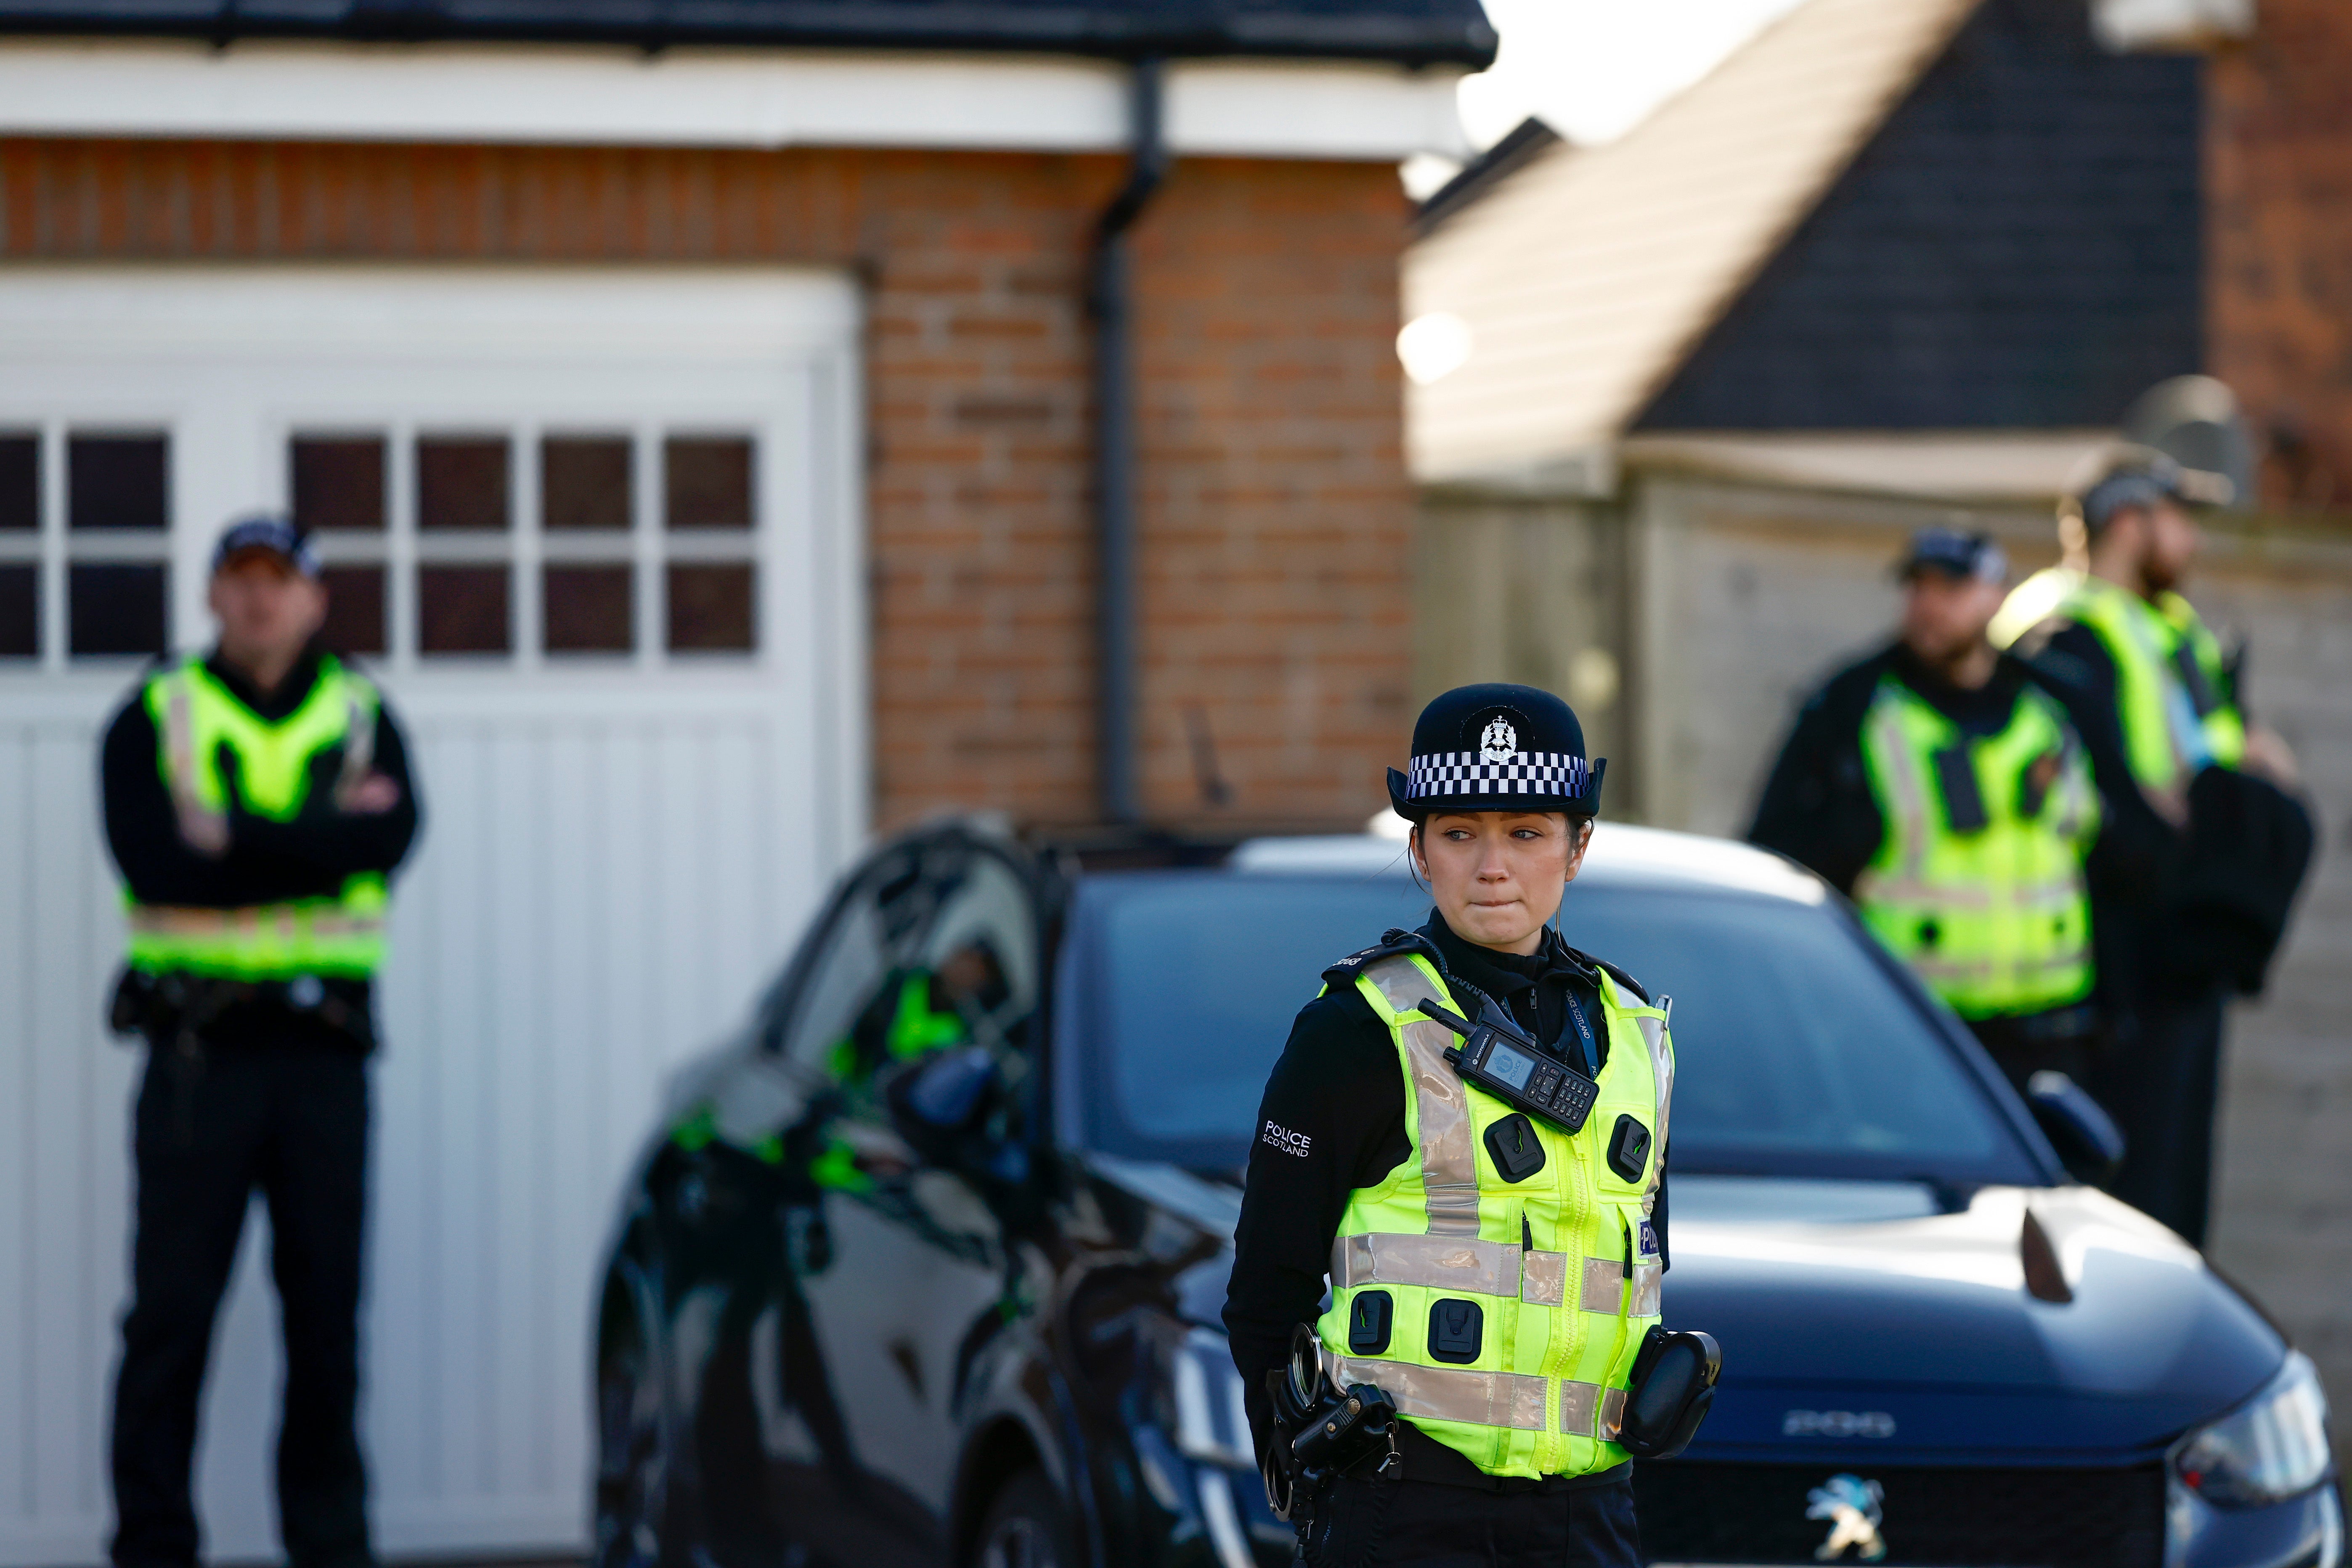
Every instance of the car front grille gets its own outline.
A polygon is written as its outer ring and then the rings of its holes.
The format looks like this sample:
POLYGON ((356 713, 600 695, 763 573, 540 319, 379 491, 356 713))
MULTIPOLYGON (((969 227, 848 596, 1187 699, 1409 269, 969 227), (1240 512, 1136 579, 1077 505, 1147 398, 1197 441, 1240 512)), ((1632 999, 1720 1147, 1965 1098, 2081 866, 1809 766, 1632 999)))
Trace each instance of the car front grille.
MULTIPOLYGON (((1919 1469, 1823 1463, 1801 1466, 1654 1461, 1636 1464, 1634 1480, 1644 1557, 1658 1563, 1811 1563, 1831 1535, 1832 1520, 1807 1517, 1809 1494, 1841 1473, 1880 1483, 1884 1564, 2015 1568, 2153 1568, 2162 1561, 2164 1481, 2160 1465, 2119 1469, 1960 1468, 1919 1469)), ((1848 1563, 1866 1560, 1858 1545, 1840 1553, 1848 1563)))

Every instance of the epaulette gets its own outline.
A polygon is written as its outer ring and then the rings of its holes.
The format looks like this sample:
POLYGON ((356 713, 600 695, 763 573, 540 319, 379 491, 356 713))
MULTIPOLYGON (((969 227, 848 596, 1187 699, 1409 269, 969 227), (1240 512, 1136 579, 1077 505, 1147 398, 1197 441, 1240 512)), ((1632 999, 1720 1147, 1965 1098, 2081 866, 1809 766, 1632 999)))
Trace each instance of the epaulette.
POLYGON ((1366 967, 1381 958, 1416 952, 1423 954, 1444 974, 1443 958, 1433 943, 1420 932, 1392 927, 1384 934, 1381 943, 1350 955, 1325 969, 1320 977, 1328 984, 1353 984, 1366 967))
POLYGON ((1644 988, 1628 973, 1612 963, 1570 949, 1580 958, 1605 972, 1614 979, 1620 987, 1636 997, 1643 1006, 1653 1005, 1651 997, 1644 988))

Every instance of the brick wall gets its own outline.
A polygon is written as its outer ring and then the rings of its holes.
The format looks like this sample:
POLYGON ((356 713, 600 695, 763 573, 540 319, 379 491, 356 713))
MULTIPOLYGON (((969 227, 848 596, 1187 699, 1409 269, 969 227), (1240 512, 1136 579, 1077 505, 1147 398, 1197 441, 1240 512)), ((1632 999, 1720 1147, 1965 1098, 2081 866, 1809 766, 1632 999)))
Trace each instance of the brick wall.
POLYGON ((2271 505, 2352 507, 2352 99, 2344 87, 2352 71, 2352 10, 2338 0, 2262 0, 2254 37, 2215 55, 2207 78, 2208 360, 2210 371, 2237 389, 2271 447, 2263 475, 2265 501, 2271 505))
MULTIPOLYGON (((1092 557, 1087 501, 1087 333, 1080 295, 1089 224, 1122 171, 1112 157, 805 151, 621 150, 0 140, 0 258, 14 260, 783 262, 854 267, 867 282, 876 821, 887 827, 947 806, 992 806, 1034 821, 1083 821, 1093 812, 1092 557)), ((1358 821, 1381 800, 1379 768, 1401 756, 1409 722, 1411 499, 1402 465, 1394 284, 1406 214, 1392 171, 1382 165, 1201 160, 1181 162, 1136 235, 1139 360, 1142 388, 1142 777, 1147 808, 1158 818, 1259 823, 1358 821)))

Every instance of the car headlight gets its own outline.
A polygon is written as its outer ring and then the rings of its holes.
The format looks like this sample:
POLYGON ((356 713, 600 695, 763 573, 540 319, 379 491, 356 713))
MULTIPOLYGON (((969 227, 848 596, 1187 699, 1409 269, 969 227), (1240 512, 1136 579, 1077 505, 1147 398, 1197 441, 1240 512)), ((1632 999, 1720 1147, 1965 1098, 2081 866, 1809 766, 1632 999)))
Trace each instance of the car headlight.
POLYGON ((2291 1352, 2283 1369, 2262 1392, 2228 1416, 2188 1434, 2173 1449, 2169 1459, 2179 1479, 2208 1501, 2221 1508, 2250 1508, 2279 1501, 2310 1490, 2327 1478, 2331 1465, 2326 1400, 2313 1363, 2300 1352, 2291 1352))

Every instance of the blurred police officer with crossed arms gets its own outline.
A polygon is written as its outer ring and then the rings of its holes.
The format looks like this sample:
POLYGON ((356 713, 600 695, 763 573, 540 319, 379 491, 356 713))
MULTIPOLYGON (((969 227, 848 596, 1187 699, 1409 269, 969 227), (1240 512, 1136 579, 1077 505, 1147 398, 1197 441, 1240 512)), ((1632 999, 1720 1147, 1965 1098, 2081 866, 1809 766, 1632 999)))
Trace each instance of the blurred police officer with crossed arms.
POLYGON ((2123 1005, 2118 1040, 2094 1092, 2116 1113, 2127 1143, 2115 1192, 2200 1245, 2205 1238, 2224 999, 2231 991, 2258 991, 2308 862, 2313 839, 2291 752, 2276 734, 2249 722, 2242 706, 2239 668, 2179 589, 2203 542, 2189 506, 2227 499, 2221 476, 2192 474, 2162 454, 2138 451, 2120 460, 2061 514, 2065 562, 2021 583, 1993 625, 1993 639, 2025 657, 2071 704, 2094 750, 2116 756, 2126 780, 2107 790, 2112 805, 2145 803, 2169 828, 2159 895, 2101 901, 2102 952, 2123 1005))
POLYGON ((112 721, 102 746, 102 789, 108 840, 125 883, 131 948, 112 1020, 149 1044, 132 1132, 137 1182, 131 1304, 125 1320, 111 1436, 117 1529, 110 1552, 119 1568, 193 1568, 200 1550, 190 1482, 199 1399, 213 1328, 253 1189, 267 1198, 287 1358, 277 1471, 281 1538, 293 1568, 363 1568, 373 1561, 355 1415, 373 977, 383 955, 387 877, 407 852, 420 819, 403 737, 373 685, 319 645, 327 593, 309 542, 283 517, 257 517, 231 525, 215 549, 208 601, 221 630, 212 653, 157 665, 112 721))
POLYGON ((1805 704, 1766 787, 1748 837, 1810 867, 1854 899, 1865 925, 1962 1017, 2021 1090, 2034 1071, 2054 1068, 2087 1084, 2101 1056, 2090 873, 2095 852, 2105 873, 2116 879, 2150 876, 2151 835, 2162 831, 2131 800, 2121 816, 2103 810, 2093 758, 2065 706, 2029 665, 1994 649, 1986 633, 2007 591, 2007 560, 1990 538, 1932 527, 1918 531, 1898 570, 1905 600, 1895 641, 1843 670, 1805 704))
POLYGON ((1549 925, 1582 863, 1599 802, 1601 767, 1589 764, 1578 719, 1558 696, 1521 685, 1461 687, 1431 702, 1413 730, 1410 774, 1389 773, 1391 804, 1412 823, 1410 852, 1437 906, 1419 931, 1393 931, 1324 972, 1322 993, 1300 1012, 1263 1096, 1224 1315, 1261 1455, 1288 1437, 1276 1422, 1267 1376, 1285 1363, 1295 1324, 1310 1322, 1336 1382, 1378 1385, 1400 1413, 1395 1457, 1374 1473, 1342 1473, 1310 1502, 1301 1546, 1311 1564, 1571 1563, 1631 1568, 1640 1561, 1627 1451, 1617 1440, 1633 1357, 1658 1315, 1665 1251, 1665 1131, 1674 1061, 1664 1013, 1628 975, 1567 946, 1549 925), (1474 1019, 1489 1000, 1546 1056, 1537 1072, 1597 1075, 1598 1103, 1577 1133, 1525 1113, 1454 1073, 1442 1051, 1461 1042, 1421 1008, 1423 1002, 1474 1019))

